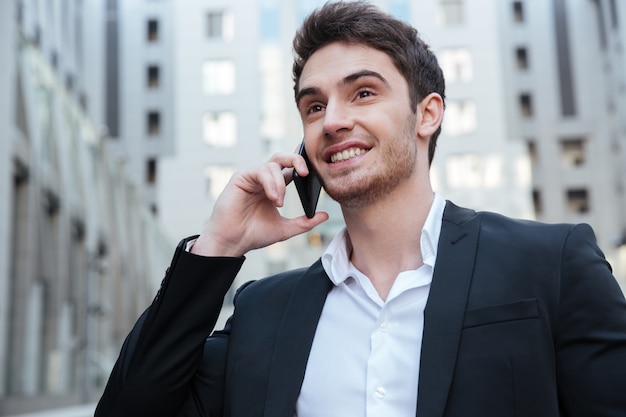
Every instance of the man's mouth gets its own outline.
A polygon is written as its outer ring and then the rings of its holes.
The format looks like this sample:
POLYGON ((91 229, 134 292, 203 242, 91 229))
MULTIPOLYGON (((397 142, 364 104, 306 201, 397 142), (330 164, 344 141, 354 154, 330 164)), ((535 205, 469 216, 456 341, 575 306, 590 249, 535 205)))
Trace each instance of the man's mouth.
POLYGON ((350 148, 343 151, 332 154, 330 158, 330 162, 333 163, 344 161, 355 157, 365 153, 367 149, 359 148, 350 148))

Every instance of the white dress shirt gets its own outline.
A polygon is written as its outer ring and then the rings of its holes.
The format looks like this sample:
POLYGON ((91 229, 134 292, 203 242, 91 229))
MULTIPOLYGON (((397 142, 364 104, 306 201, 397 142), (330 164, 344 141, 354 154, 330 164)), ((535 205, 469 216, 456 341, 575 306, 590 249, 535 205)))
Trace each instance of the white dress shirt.
POLYGON ((383 301, 367 277, 350 263, 351 243, 346 229, 342 230, 329 245, 322 257, 323 267, 335 286, 329 292, 317 327, 296 409, 296 417, 412 417, 416 415, 418 380, 423 329, 423 315, 429 291, 436 258, 445 200, 436 194, 421 234, 420 243, 423 265, 416 270, 404 271, 396 277, 387 299, 383 301))

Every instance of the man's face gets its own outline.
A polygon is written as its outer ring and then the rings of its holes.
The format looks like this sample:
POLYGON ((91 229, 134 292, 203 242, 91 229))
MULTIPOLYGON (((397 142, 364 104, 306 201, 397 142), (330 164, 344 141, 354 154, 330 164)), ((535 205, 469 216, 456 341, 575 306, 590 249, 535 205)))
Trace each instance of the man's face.
POLYGON ((416 129, 417 117, 410 106, 407 82, 386 53, 367 46, 343 43, 332 43, 316 51, 305 64, 300 80, 296 103, 302 119, 307 152, 318 173, 327 193, 345 208, 357 208, 383 197, 415 175, 417 148, 416 129))

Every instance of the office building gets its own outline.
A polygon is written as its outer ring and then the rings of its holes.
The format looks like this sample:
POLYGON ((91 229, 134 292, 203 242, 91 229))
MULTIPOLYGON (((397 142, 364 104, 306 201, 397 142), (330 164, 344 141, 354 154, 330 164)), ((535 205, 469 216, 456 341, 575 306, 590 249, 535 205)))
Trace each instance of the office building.
POLYGON ((0 70, 0 132, 0 194, 0 415, 9 415, 94 401, 99 395, 124 337, 137 317, 153 297, 173 250, 146 205, 140 188, 126 179, 123 162, 109 144, 105 98, 108 90, 105 55, 105 2, 21 0, 0 2, 0 54, 4 57, 0 70))

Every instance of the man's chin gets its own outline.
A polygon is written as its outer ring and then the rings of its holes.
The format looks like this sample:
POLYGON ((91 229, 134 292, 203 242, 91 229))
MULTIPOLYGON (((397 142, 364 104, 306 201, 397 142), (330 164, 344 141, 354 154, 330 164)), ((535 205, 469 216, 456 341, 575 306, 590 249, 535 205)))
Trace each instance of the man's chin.
POLYGON ((354 208, 360 208, 374 201, 382 193, 372 192, 372 188, 361 187, 363 188, 335 189, 325 188, 326 194, 343 208, 351 209, 354 208))

